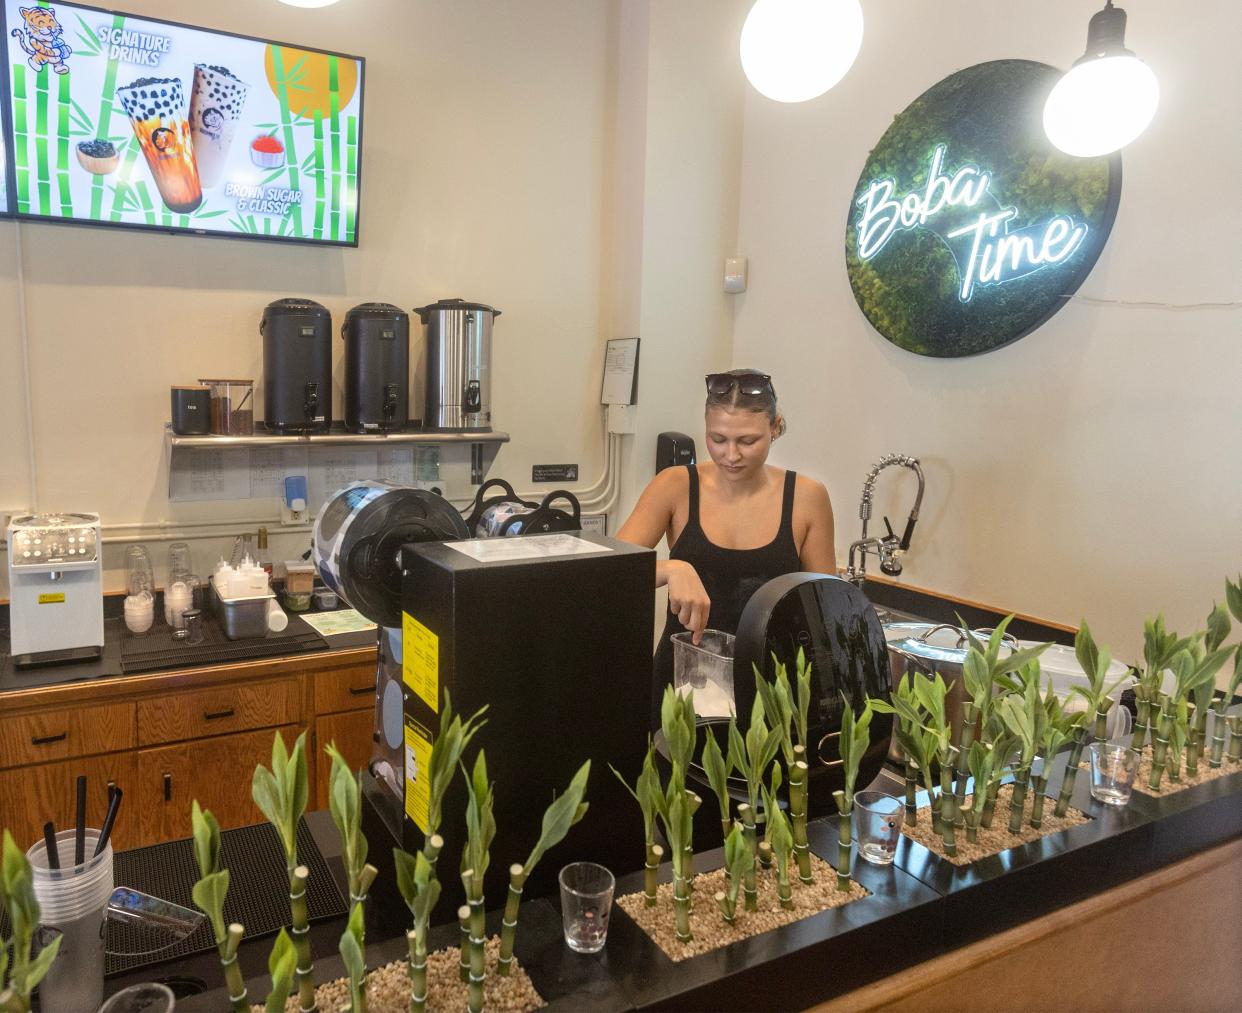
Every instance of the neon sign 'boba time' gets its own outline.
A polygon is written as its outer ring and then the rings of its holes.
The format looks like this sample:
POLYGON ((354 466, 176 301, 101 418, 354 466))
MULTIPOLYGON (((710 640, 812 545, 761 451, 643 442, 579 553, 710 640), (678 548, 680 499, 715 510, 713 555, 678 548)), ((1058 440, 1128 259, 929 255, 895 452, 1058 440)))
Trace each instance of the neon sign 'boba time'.
MULTIPOLYGON (((972 300, 976 286, 1006 283, 1066 261, 1083 242, 1089 228, 1066 215, 1057 215, 1045 222, 1009 231, 1009 223, 1020 214, 1016 206, 1003 206, 990 192, 992 174, 968 163, 949 176, 943 168, 947 146, 941 143, 934 148, 925 187, 896 197, 896 181, 890 177, 873 180, 855 201, 859 211, 856 223, 858 257, 865 262, 878 255, 895 234, 923 226, 940 237, 957 261, 960 282, 958 297, 963 303, 972 300), (973 209, 982 205, 975 219, 945 232, 935 220, 948 209, 973 209), (982 202, 989 197, 993 208, 982 202)), ((960 213, 953 216, 955 224, 963 219, 960 213)))

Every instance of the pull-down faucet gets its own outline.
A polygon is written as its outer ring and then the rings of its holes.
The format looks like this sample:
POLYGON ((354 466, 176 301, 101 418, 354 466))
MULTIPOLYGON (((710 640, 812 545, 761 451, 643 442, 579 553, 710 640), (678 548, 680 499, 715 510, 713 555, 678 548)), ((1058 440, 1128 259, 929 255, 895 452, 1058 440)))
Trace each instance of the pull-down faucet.
POLYGON ((888 454, 881 458, 868 474, 863 487, 859 513, 862 523, 861 538, 850 545, 846 578, 861 584, 866 576, 866 557, 870 552, 879 558, 881 571, 889 576, 899 576, 902 571, 901 556, 909 547, 913 530, 917 521, 925 487, 924 477, 919 461, 915 458, 898 454, 888 454), (886 536, 868 538, 868 523, 871 517, 873 491, 880 473, 890 466, 900 466, 913 470, 918 478, 917 494, 902 536, 897 538, 888 519, 884 517, 886 536), (856 552, 860 561, 855 567, 856 552))

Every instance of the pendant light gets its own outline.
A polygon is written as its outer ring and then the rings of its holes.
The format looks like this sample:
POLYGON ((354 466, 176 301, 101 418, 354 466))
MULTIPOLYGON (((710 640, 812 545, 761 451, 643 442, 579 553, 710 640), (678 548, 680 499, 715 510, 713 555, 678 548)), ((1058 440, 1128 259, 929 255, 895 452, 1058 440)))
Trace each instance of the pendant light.
POLYGON ((1108 0, 1104 9, 1093 15, 1089 23, 1086 52, 1055 85, 1046 102, 1043 113, 1044 131, 1054 146, 1070 155, 1084 157, 1103 155, 1118 150, 1138 137, 1151 122, 1159 102, 1159 86, 1153 71, 1124 46, 1126 13, 1108 0))
POLYGON ((748 80, 763 95, 777 101, 791 103, 807 101, 825 93, 846 74, 854 62, 860 49, 863 31, 863 16, 860 0, 756 0, 743 25, 740 42, 741 63, 748 80))
POLYGON ((280 2, 290 6, 301 8, 320 8, 332 5, 338 2, 338 0, 280 0, 280 2))

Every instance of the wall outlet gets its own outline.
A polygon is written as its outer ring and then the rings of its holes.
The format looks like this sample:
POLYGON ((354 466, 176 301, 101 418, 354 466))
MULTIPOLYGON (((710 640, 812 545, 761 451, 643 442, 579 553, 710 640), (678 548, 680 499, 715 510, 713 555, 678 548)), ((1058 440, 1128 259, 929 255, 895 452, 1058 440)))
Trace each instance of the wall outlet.
POLYGON ((298 510, 292 510, 283 499, 280 502, 281 517, 280 522, 283 526, 300 525, 308 523, 310 518, 308 509, 298 510))

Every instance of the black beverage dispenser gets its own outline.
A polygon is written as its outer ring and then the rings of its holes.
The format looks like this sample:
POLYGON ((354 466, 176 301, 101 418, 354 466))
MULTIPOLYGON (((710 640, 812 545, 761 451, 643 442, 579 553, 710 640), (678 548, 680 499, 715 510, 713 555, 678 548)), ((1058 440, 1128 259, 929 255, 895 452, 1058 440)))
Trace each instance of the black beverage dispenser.
POLYGON ((367 303, 351 308, 342 326, 342 336, 345 342, 344 420, 346 429, 352 432, 390 431, 402 429, 407 424, 409 415, 409 315, 398 307, 384 303, 367 303))
POLYGON ((332 418, 331 315, 324 306, 306 299, 288 298, 272 302, 264 310, 260 329, 264 346, 264 390, 265 424, 269 430, 287 433, 311 433, 328 431, 332 418))

